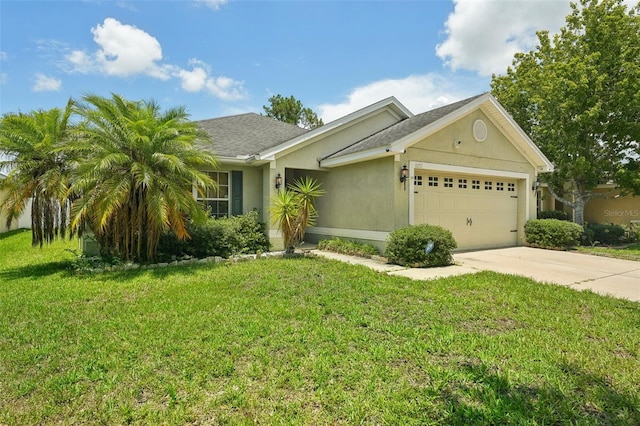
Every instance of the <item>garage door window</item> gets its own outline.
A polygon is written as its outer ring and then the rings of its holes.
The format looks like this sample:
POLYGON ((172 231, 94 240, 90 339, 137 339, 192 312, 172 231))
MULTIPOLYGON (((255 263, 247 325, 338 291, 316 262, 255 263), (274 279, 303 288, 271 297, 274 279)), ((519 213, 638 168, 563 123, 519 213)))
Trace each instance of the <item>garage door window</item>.
POLYGON ((453 178, 449 178, 445 177, 444 180, 444 187, 447 188, 453 188, 454 184, 453 186, 454 179, 453 178))
POLYGON ((429 176, 428 179, 428 186, 431 187, 438 187, 438 177, 434 176, 429 176))
POLYGON ((504 182, 497 182, 496 185, 496 190, 499 191, 504 191, 504 182))
POLYGON ((484 189, 487 190, 492 190, 493 185, 492 181, 485 181, 484 184, 484 189))
POLYGON ((472 189, 477 190, 481 189, 480 188, 480 180, 472 180, 472 189))
POLYGON ((417 186, 422 186, 423 184, 422 177, 421 175, 418 175, 414 176, 414 185, 417 186))

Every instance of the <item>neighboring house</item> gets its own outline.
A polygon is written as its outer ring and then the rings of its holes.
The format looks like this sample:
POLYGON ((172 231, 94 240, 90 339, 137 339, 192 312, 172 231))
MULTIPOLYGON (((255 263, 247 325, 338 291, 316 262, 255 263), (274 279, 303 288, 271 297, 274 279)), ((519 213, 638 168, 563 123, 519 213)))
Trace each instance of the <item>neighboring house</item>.
MULTIPOLYGON (((21 228, 31 228, 31 201, 29 201, 25 210, 20 216, 19 218, 13 220, 10 227, 11 230, 21 228)), ((9 230, 7 226, 7 218, 3 211, 0 211, 0 234, 9 230)), ((6 191, 0 190, 0 205, 4 200, 5 195, 6 197, 6 191)), ((6 179, 6 175, 0 171, 0 180, 6 179)))
MULTIPOLYGON (((602 198, 597 197, 591 199, 586 203, 584 211, 584 223, 612 224, 630 226, 631 224, 640 225, 640 196, 626 195, 621 195, 614 183, 600 184, 593 191, 602 194, 602 198)), ((567 213, 571 219, 574 210, 555 199, 545 185, 540 187, 539 198, 539 211, 561 210, 567 213)))
MULTIPOLYGON (((8 231, 7 224, 7 218, 3 211, 1 209, 0 211, 0 233, 2 233, 8 231)), ((6 195, 6 191, 2 190, 0 190, 0 203, 1 205, 4 200, 6 195)), ((11 229, 15 229, 17 226, 17 220, 15 220, 11 225, 11 229)), ((6 175, 0 172, 0 180, 6 179, 6 175)))
POLYGON ((314 243, 323 238, 340 237, 383 247, 390 232, 403 226, 424 223, 439 225, 451 230, 460 250, 520 245, 524 243, 524 223, 536 215, 535 183, 538 174, 553 171, 553 166, 491 94, 483 94, 415 116, 393 96, 310 131, 255 114, 247 114, 201 121, 196 123, 211 135, 213 143, 210 149, 220 160, 219 170, 210 172, 218 183, 218 191, 207 194, 206 201, 217 215, 237 215, 257 208, 268 227, 270 239, 276 248, 281 248, 282 240, 269 215, 269 200, 277 193, 276 176, 282 176, 283 187, 304 176, 316 177, 326 193, 317 200, 318 218, 315 226, 307 230, 306 239, 314 243))

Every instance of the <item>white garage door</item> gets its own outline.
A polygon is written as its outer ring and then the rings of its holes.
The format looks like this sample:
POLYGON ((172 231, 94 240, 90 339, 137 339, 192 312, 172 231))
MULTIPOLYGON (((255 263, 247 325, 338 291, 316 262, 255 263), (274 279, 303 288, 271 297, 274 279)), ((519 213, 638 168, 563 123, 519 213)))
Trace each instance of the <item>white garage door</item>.
POLYGON ((460 249, 476 249, 517 245, 517 180, 497 177, 464 175, 416 170, 414 181, 414 224, 431 224, 441 226, 451 231, 460 249))

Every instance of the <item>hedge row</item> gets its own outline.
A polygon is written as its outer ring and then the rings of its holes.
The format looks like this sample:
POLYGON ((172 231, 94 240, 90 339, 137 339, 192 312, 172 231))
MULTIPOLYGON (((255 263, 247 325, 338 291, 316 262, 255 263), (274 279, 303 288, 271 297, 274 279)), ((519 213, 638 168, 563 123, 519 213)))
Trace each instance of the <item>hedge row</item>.
POLYGON ((204 224, 198 225, 191 222, 186 226, 191 239, 179 240, 173 233, 166 233, 161 237, 159 247, 159 258, 163 259, 178 258, 188 256, 199 258, 218 256, 226 258, 232 255, 264 252, 270 250, 270 243, 265 233, 266 225, 259 221, 257 212, 253 211, 244 215, 225 218, 210 218, 204 224))

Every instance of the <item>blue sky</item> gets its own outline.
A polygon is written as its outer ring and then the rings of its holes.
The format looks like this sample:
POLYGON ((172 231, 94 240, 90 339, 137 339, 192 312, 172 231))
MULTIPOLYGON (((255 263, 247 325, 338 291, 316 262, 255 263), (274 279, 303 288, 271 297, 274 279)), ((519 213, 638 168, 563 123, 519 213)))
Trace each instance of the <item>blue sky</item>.
POLYGON ((77 99, 88 93, 108 96, 112 91, 131 99, 155 99, 164 108, 184 105, 195 120, 247 112, 260 112, 272 94, 294 95, 328 122, 393 94, 415 114, 489 90, 491 73, 504 73, 515 53, 535 47, 535 30, 558 31, 570 9, 568 1, 556 0, 273 1, 218 0, 214 1, 0 1, 0 114, 64 106, 69 97, 77 99))

